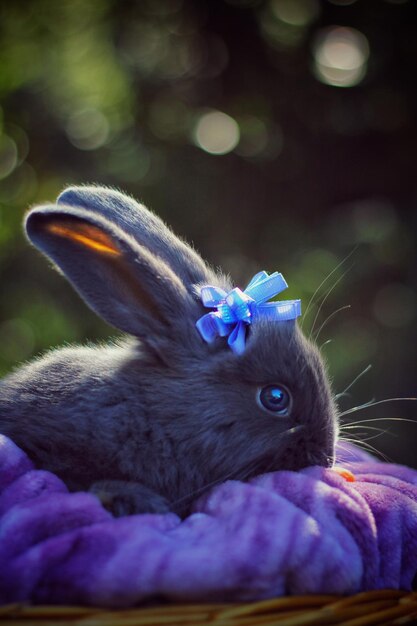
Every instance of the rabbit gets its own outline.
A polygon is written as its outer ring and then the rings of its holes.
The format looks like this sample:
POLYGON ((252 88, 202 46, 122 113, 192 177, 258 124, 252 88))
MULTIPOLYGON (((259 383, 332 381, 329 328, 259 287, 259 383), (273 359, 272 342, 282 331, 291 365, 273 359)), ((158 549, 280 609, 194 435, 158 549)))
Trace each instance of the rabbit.
POLYGON ((37 467, 59 475, 70 491, 87 490, 97 495, 114 515, 173 512, 183 517, 189 514, 193 500, 214 485, 228 479, 246 480, 260 473, 282 469, 297 470, 310 465, 332 466, 338 427, 337 409, 324 363, 316 347, 302 333, 296 321, 272 321, 261 317, 248 326, 245 348, 239 355, 232 351, 223 336, 207 344, 195 324, 207 311, 200 298, 203 286, 209 284, 228 292, 234 287, 228 277, 211 269, 189 245, 174 235, 156 215, 127 195, 107 187, 73 186, 62 192, 55 204, 35 207, 27 214, 25 226, 28 239, 55 264, 94 312, 125 335, 105 345, 69 346, 53 350, 7 375, 0 383, 0 430, 27 453, 37 467))

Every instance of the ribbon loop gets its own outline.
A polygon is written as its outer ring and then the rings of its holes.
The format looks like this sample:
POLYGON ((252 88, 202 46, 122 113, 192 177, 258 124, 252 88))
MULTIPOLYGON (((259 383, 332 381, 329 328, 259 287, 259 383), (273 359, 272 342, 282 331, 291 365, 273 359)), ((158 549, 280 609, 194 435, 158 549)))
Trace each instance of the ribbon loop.
POLYGON ((227 292, 219 288, 207 285, 201 288, 201 297, 204 307, 216 307, 218 303, 226 298, 227 292))
POLYGON ((254 276, 243 292, 237 286, 228 293, 218 287, 206 285, 201 288, 201 296, 202 302, 205 307, 218 309, 204 315, 196 322, 196 326, 202 337, 206 342, 211 343, 218 336, 223 337, 228 336, 228 344, 234 353, 241 354, 245 351, 246 330, 248 325, 260 318, 272 321, 284 321, 293 320, 301 315, 301 300, 266 302, 271 298, 275 296, 288 287, 281 273, 275 272, 270 275, 265 271, 261 271, 254 276))
POLYGON ((228 325, 224 322, 218 312, 211 312, 201 317, 196 323, 197 328, 203 338, 206 342, 211 343, 218 336, 222 337, 227 336, 230 332, 228 325))
MULTIPOLYGON (((250 296, 258 303, 265 302, 287 288, 288 285, 282 275, 282 274, 275 272, 269 276, 264 277, 258 280, 254 284, 252 280, 244 292, 250 296)), ((263 272, 256 275, 262 274, 263 272)))
POLYGON ((236 321, 247 320, 251 317, 250 303, 255 301, 250 296, 243 292, 239 288, 235 288, 226 296, 226 305, 229 307, 236 319, 236 321))

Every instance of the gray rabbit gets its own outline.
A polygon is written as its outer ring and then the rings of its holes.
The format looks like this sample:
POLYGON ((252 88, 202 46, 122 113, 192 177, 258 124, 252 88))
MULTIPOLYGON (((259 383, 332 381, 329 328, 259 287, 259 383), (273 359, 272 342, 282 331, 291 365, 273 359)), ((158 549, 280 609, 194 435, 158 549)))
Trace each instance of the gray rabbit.
POLYGON ((38 467, 55 472, 71 490, 91 490, 115 515, 172 511, 186 516, 193 500, 211 486, 230 478, 244 480, 263 472, 281 469, 296 470, 308 465, 332 465, 337 427, 337 414, 321 356, 293 321, 271 321, 261 316, 248 327, 245 349, 238 354, 231 350, 223 336, 207 344, 195 325, 207 311, 201 299, 202 286, 209 284, 228 293, 234 288, 226 277, 211 270, 193 249, 174 235, 158 217, 129 197, 111 189, 88 186, 67 188, 54 204, 35 208, 27 215, 26 228, 29 240, 55 263, 86 302, 101 318, 130 336, 104 346, 70 347, 55 350, 15 371, 0 382, 0 431, 26 451, 38 467))

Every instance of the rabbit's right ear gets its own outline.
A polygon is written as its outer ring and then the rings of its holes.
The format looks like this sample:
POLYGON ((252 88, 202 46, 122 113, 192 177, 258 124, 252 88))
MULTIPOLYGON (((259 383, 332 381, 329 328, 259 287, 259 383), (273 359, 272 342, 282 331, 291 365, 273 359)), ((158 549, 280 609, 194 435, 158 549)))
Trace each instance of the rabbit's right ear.
MULTIPOLYGON (((192 326, 201 313, 201 306, 195 296, 167 263, 138 242, 121 228, 102 216, 83 209, 61 204, 35 208, 27 215, 26 228, 29 239, 58 266, 91 308, 113 326, 148 341, 157 336, 167 338, 178 334, 181 328, 197 342, 196 330, 192 326)), ((176 337, 183 342, 184 337, 176 337)))

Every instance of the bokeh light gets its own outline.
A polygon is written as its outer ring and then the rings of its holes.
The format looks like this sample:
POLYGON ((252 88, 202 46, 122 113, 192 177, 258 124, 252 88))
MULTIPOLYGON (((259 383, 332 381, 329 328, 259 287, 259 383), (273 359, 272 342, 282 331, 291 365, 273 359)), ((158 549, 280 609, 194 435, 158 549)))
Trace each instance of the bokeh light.
POLYGON ((198 120, 194 130, 193 138, 196 145, 206 152, 215 155, 223 155, 233 151, 239 142, 240 134, 238 123, 231 116, 219 111, 211 111, 201 115, 198 120))
POLYGON ((107 119, 100 111, 93 109, 86 109, 73 113, 68 120, 66 130, 68 137, 73 145, 78 148, 84 150, 94 150, 104 145, 109 135, 109 124, 107 119))
POLYGON ((274 15, 282 21, 293 26, 302 27, 308 25, 317 18, 320 13, 320 5, 318 0, 271 0, 271 8, 274 15))
POLYGON ((354 87, 362 81, 366 73, 369 50, 368 41, 364 35, 355 29, 345 27, 333 26, 322 30, 318 32, 313 49, 315 74, 320 81, 332 86, 343 87, 354 87))
POLYGON ((316 0, 270 0, 263 5, 259 15, 260 27, 268 43, 274 48, 281 49, 297 47, 307 36, 308 28, 320 15, 320 3, 316 0))

